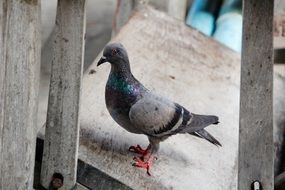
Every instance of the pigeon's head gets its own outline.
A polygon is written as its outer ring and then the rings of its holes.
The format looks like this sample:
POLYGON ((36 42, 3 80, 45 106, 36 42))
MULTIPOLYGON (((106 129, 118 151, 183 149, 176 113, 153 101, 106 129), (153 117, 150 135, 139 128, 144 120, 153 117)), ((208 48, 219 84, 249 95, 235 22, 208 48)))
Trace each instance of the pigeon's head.
POLYGON ((97 65, 98 66, 106 62, 108 62, 112 64, 113 65, 124 64, 128 64, 129 62, 127 52, 123 45, 119 43, 112 43, 107 45, 106 45, 103 52, 103 55, 99 61, 97 65))

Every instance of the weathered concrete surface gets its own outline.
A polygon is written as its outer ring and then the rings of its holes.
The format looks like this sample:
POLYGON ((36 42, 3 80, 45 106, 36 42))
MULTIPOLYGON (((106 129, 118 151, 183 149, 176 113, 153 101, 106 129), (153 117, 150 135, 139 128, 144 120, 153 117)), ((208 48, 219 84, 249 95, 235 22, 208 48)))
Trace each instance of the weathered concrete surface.
MULTIPOLYGON (((193 189, 198 190, 202 189, 221 190, 237 188, 237 159, 239 104, 240 62, 239 55, 220 44, 187 27, 182 23, 178 23, 164 14, 151 10, 146 10, 135 15, 113 41, 124 43, 129 53, 132 69, 135 76, 149 88, 184 105, 193 112, 209 114, 217 114, 222 122, 217 126, 211 126, 207 129, 223 144, 223 148, 218 148, 200 139, 187 135, 177 135, 162 143, 159 153, 159 159, 156 163, 152 172, 153 176, 149 177, 141 170, 131 166, 132 156, 127 150, 130 145, 137 144, 148 145, 146 137, 129 133, 124 130, 113 121, 106 110, 104 100, 104 88, 109 72, 110 66, 96 67, 97 61, 86 71, 83 81, 83 94, 81 118, 81 136, 79 152, 79 158, 117 179, 134 189, 193 189)), ((283 65, 277 65, 274 71, 274 117, 275 137, 281 137, 279 132, 284 130, 284 122, 285 104, 284 99, 285 69, 283 65)), ((275 148, 280 150, 282 142, 275 138, 275 148)))
POLYGON ((191 29, 164 14, 151 9, 147 9, 135 15, 121 31, 113 41, 121 42, 128 50, 134 75, 149 88, 171 99, 175 100, 196 113, 215 114, 220 117, 221 124, 207 128, 223 144, 223 148, 218 148, 203 140, 187 135, 177 135, 162 143, 159 153, 159 159, 155 164, 152 173, 152 177, 147 176, 145 171, 131 167, 132 156, 127 150, 129 146, 136 144, 147 146, 147 139, 142 135, 135 135, 127 132, 116 124, 111 118, 107 112, 104 101, 104 88, 108 75, 110 66, 96 68, 96 61, 87 71, 84 77, 83 82, 81 121, 81 138, 79 154, 79 158, 135 189, 193 189, 198 190, 210 189, 215 190, 236 189, 236 167, 238 136, 239 83, 240 56, 211 39, 207 38, 198 32, 191 29))

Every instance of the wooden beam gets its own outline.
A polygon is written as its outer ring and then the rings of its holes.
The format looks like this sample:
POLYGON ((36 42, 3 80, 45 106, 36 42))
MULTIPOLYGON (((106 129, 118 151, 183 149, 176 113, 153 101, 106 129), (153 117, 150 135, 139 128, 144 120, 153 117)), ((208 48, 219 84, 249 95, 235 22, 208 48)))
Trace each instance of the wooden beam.
POLYGON ((44 148, 43 163, 41 173, 41 182, 44 187, 48 188, 52 176, 54 172, 58 172, 62 174, 64 178, 64 184, 63 189, 71 189, 75 186, 76 180, 76 173, 78 152, 79 130, 79 123, 78 119, 79 115, 79 111, 81 84, 82 72, 83 65, 85 24, 85 0, 59 0, 57 10, 55 32, 55 36, 53 44, 52 74, 51 76, 49 98, 44 148))
POLYGON ((243 25, 241 79, 240 100, 240 118, 239 141, 239 160, 238 183, 238 189, 243 190, 250 190, 253 181, 258 180, 261 184, 263 190, 273 190, 273 107, 272 109, 273 101, 272 97, 273 83, 273 34, 272 30, 273 26, 273 1, 243 0, 243 25))
POLYGON ((5 189, 9 190, 16 189, 24 190, 33 188, 33 177, 36 139, 36 123, 38 96, 40 61, 40 47, 41 42, 40 35, 40 1, 36 0, 24 0, 20 1, 0 0, 0 189, 5 189))

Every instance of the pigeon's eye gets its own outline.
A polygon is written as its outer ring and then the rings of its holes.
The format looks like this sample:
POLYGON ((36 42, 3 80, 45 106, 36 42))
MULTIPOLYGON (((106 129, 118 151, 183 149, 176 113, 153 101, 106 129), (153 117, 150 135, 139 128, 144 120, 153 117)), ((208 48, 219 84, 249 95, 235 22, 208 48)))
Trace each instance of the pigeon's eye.
POLYGON ((115 55, 119 52, 115 49, 112 49, 112 53, 111 51, 113 57, 115 55))

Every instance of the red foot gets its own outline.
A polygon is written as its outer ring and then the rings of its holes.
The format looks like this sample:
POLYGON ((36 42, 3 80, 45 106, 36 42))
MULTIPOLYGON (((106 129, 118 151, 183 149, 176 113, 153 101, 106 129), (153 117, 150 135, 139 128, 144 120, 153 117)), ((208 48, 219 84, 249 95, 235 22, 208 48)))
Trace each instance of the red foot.
POLYGON ((150 171, 150 170, 152 163, 148 161, 146 162, 145 162, 139 158, 135 157, 133 158, 135 162, 134 164, 133 162, 133 166, 141 168, 145 168, 147 170, 147 174, 150 176, 151 176, 150 171))
POLYGON ((133 146, 129 147, 129 151, 134 153, 139 154, 143 157, 149 153, 149 150, 147 149, 140 148, 142 147, 139 145, 135 146, 133 146))
POLYGON ((135 162, 134 164, 133 162, 133 166, 146 169, 147 170, 147 174, 150 176, 151 176, 150 171, 151 168, 153 164, 153 160, 156 159, 157 159, 157 157, 149 156, 151 157, 147 160, 149 161, 145 161, 140 158, 136 157, 133 158, 135 162))

